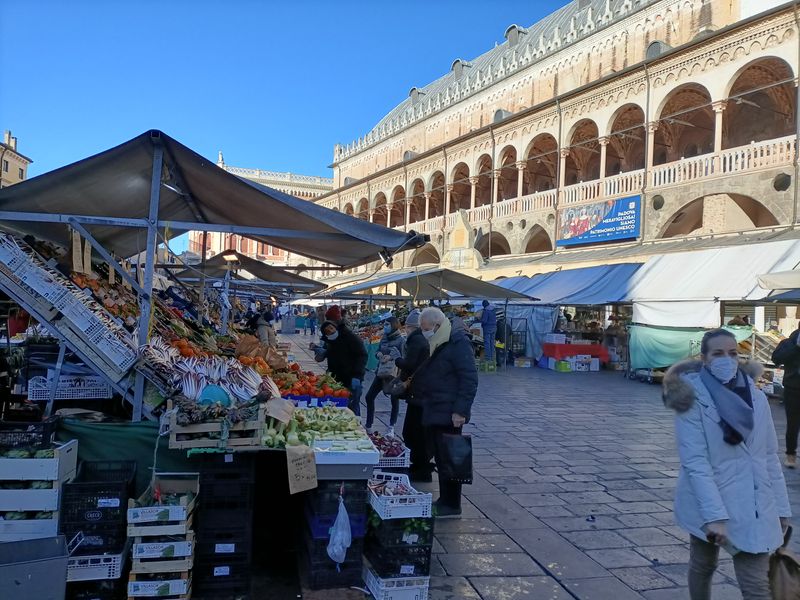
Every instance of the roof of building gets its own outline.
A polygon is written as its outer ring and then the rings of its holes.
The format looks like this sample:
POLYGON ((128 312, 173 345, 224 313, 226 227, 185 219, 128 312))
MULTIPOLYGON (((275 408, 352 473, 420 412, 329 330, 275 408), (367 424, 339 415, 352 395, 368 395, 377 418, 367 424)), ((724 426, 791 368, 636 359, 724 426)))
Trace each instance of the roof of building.
POLYGON ((473 60, 467 61, 457 59, 453 62, 450 72, 424 87, 412 89, 408 97, 384 117, 365 137, 345 146, 337 146, 335 160, 340 160, 365 148, 404 128, 420 118, 427 117, 453 103, 464 99, 503 78, 540 61, 564 47, 607 27, 654 3, 659 0, 573 0, 566 5, 528 28, 512 25, 505 32, 506 40, 473 60))
POLYGON ((22 154, 12 146, 7 144, 3 142, 0 142, 0 146, 3 150, 12 152, 21 159, 25 161, 29 164, 33 162, 32 159, 22 154))

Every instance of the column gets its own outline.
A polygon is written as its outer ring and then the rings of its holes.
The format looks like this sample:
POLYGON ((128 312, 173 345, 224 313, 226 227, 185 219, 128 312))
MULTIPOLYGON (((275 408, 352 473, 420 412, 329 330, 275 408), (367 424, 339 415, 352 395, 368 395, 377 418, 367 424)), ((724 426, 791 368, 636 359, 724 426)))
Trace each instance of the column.
POLYGON ((654 165, 655 134, 659 127, 659 121, 652 121, 647 123, 647 145, 646 168, 648 180, 643 184, 648 187, 652 187, 653 181, 652 169, 654 165))
POLYGON ((490 204, 494 204, 500 201, 499 192, 499 185, 501 173, 501 169, 497 169, 492 171, 493 180, 492 181, 493 185, 492 190, 492 194, 490 198, 490 204))
POLYGON ((598 138, 598 142, 600 146, 600 172, 599 177, 601 181, 606 178, 607 154, 607 147, 610 141, 610 137, 606 136, 598 138))
POLYGON ((413 196, 411 197, 405 197, 405 211, 404 224, 407 230, 408 226, 410 223, 410 211, 412 203, 414 200, 413 196))
POLYGON ((454 184, 447 184, 445 194, 445 202, 444 213, 445 219, 450 212, 451 196, 454 188, 454 184))
POLYGON ((474 176, 468 178, 471 187, 470 208, 471 210, 475 208, 476 198, 477 184, 479 180, 479 177, 474 176))
POLYGON ((386 227, 391 227, 391 219, 392 211, 394 204, 394 202, 387 202, 386 207, 387 211, 386 220, 386 227))
POLYGON ((524 194, 523 195, 524 177, 524 172, 527 165, 526 161, 520 161, 516 163, 517 171, 517 199, 521 198, 524 194))
POLYGON ((565 149, 561 149, 560 152, 559 178, 558 186, 561 191, 565 186, 565 177, 566 163, 566 159, 569 155, 569 148, 565 149))
POLYGON ((718 101, 712 103, 712 108, 714 112, 715 121, 714 126, 714 168, 715 172, 719 172, 721 166, 720 161, 720 153, 722 150, 723 124, 723 113, 726 107, 727 101, 718 101))
POLYGON ((427 221, 430 217, 430 207, 431 193, 429 192, 425 192, 424 194, 425 204, 424 215, 424 219, 427 221))

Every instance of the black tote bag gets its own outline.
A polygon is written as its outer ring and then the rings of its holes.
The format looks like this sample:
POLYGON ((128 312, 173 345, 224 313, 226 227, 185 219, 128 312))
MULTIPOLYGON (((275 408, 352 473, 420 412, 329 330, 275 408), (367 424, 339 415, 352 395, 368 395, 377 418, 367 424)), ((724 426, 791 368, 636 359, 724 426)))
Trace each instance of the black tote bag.
POLYGON ((472 443, 471 436, 459 434, 440 433, 436 446, 437 453, 435 458, 438 471, 443 480, 464 484, 472 484, 473 480, 472 449, 472 443))

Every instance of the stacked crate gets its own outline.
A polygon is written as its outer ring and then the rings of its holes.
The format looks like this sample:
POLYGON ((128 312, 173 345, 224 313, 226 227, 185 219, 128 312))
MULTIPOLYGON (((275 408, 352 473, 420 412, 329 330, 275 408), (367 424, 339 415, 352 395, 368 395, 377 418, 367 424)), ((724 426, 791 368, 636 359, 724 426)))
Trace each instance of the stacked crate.
POLYGON ((162 474, 156 475, 150 489, 136 502, 129 500, 127 535, 133 539, 133 561, 128 586, 128 598, 147 598, 154 597, 185 600, 191 595, 195 543, 194 532, 194 519, 199 489, 198 477, 194 474, 162 474))
POLYGON ((312 590, 343 588, 361 584, 363 565, 362 558, 366 528, 367 488, 365 479, 359 480, 341 480, 320 481, 318 487, 306 494, 305 503, 306 525, 303 532, 303 547, 300 556, 300 570, 305 584, 312 590), (347 551, 345 562, 338 565, 328 556, 327 549, 330 539, 330 533, 338 514, 340 493, 343 498, 350 522, 352 542, 347 551))
MULTIPOLYGON (((377 600, 427 600, 428 594, 434 523, 430 494, 396 495, 378 495, 371 489, 369 498, 370 508, 364 552, 365 559, 364 578, 368 588, 377 600)), ((397 481, 412 490, 407 476, 390 473, 376 472, 374 481, 397 481)))
POLYGON ((203 502, 198 517, 198 539, 193 580, 193 594, 194 598, 221 600, 229 598, 246 598, 250 592, 252 553, 252 539, 255 493, 255 458, 253 454, 235 453, 210 453, 199 458, 200 486, 203 502))

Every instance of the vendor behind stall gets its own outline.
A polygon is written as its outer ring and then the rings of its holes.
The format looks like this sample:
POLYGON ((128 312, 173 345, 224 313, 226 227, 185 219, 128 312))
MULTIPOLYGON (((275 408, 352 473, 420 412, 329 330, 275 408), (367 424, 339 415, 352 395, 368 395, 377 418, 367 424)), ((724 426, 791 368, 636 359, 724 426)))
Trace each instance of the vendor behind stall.
POLYGON ((351 393, 349 407, 356 415, 360 415, 360 402, 367 360, 367 352, 362 340, 343 323, 337 324, 329 320, 324 322, 321 328, 324 347, 315 346, 315 361, 320 362, 327 360, 327 370, 337 381, 349 389, 351 393))
POLYGON ((277 345, 277 338, 272 324, 274 320, 274 316, 272 312, 266 309, 260 316, 257 321, 257 332, 259 340, 262 344, 275 348, 277 345))

